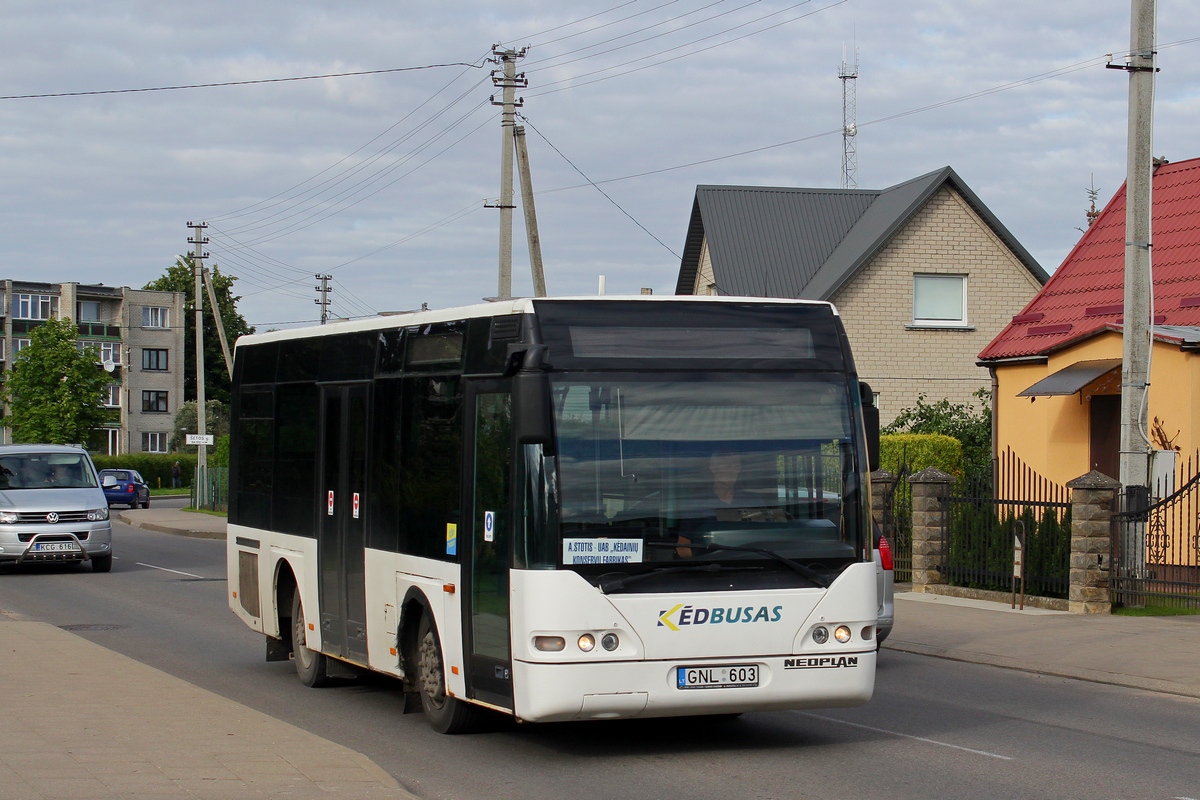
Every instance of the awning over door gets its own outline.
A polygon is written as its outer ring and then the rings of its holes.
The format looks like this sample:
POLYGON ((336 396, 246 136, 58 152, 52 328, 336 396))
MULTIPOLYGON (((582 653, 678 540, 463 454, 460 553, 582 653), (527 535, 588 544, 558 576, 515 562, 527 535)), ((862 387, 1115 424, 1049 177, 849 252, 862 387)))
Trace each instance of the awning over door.
POLYGON ((1058 371, 1040 380, 1022 392, 1017 396, 1049 396, 1074 394, 1089 384, 1115 369, 1119 369, 1122 363, 1121 359, 1101 359, 1078 362, 1058 371))

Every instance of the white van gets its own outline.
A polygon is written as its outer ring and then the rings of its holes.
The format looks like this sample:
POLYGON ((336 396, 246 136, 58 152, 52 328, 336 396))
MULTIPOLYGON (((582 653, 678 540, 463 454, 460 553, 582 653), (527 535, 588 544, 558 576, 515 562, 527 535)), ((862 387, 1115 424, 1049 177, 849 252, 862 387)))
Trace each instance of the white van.
POLYGON ((87 452, 73 446, 28 444, 0 446, 0 563, 76 562, 90 561, 94 572, 108 572, 112 565, 112 540, 108 505, 95 468, 87 452))

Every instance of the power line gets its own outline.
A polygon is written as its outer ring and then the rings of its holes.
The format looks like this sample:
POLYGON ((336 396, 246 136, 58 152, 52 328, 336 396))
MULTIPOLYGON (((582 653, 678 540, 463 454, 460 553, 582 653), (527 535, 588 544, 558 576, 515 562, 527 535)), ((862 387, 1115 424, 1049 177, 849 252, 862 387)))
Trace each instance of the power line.
POLYGON ((460 66, 471 68, 482 68, 484 63, 472 64, 461 62, 450 63, 338 73, 280 78, 217 82, 198 84, 137 88, 48 93, 4 96, 0 96, 0 100, 10 100, 123 94, 181 90, 289 82, 394 73, 460 66))
POLYGON ((521 114, 522 121, 532 129, 561 157, 611 203, 626 216, 676 258, 681 258, 677 253, 654 234, 622 207, 568 158, 539 130, 525 116, 521 114))

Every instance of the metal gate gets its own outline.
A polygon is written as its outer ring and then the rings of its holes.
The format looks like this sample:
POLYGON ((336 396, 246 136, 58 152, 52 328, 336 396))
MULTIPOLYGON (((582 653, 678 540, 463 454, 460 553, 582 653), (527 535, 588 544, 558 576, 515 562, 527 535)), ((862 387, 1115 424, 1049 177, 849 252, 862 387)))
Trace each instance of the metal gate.
POLYGON ((1112 559, 1109 582, 1112 602, 1126 606, 1189 609, 1200 608, 1200 462, 1194 467, 1189 460, 1183 474, 1195 472, 1179 489, 1151 504, 1144 489, 1135 488, 1122 493, 1120 511, 1112 515, 1112 559))
POLYGON ((975 588, 1007 591, 1012 587, 1014 542, 1018 536, 1023 543, 1026 589, 1032 595, 1067 597, 1071 540, 1070 507, 1067 489, 1039 475, 1020 461, 1009 449, 996 459, 994 470, 961 479, 952 486, 948 500, 946 542, 946 574, 948 583, 975 588))

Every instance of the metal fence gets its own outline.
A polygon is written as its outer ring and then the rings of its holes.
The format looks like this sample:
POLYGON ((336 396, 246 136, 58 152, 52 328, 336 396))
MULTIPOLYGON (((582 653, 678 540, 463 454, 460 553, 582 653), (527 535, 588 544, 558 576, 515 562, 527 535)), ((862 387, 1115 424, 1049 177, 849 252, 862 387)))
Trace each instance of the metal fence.
POLYGON ((1178 466, 1176 472, 1158 483, 1149 494, 1143 489, 1132 487, 1121 494, 1120 511, 1112 515, 1112 562, 1110 568, 1110 590, 1113 603, 1133 607, 1192 609, 1200 607, 1200 456, 1194 456, 1178 466))
POLYGON ((946 575, 949 583, 973 588, 1007 591, 1013 587, 1013 563, 1017 540, 1022 544, 1026 592, 1032 594, 1055 597, 1067 597, 1071 541, 1069 490, 1036 473, 1008 450, 996 458, 993 469, 961 479, 952 485, 948 499, 946 541, 946 575))
POLYGON ((201 467, 197 465, 195 469, 194 479, 191 488, 191 506, 194 508, 219 511, 227 511, 228 507, 229 482, 228 477, 229 469, 224 467, 201 467))
POLYGON ((893 576, 896 583, 906 583, 912 581, 912 490, 907 480, 910 470, 909 465, 903 461, 899 466, 892 486, 884 497, 883 520, 884 531, 889 540, 893 559, 893 576))

